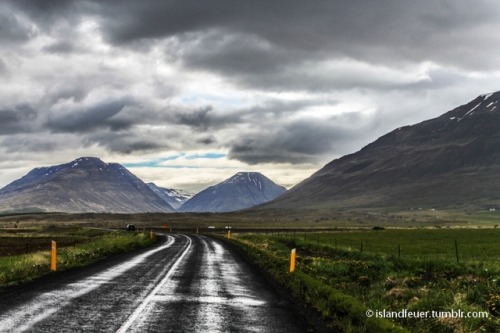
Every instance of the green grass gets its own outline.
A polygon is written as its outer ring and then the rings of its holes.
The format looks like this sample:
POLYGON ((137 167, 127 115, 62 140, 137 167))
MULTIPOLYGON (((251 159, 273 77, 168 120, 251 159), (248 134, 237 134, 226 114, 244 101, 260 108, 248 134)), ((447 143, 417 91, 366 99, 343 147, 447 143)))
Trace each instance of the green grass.
POLYGON ((491 229, 436 229, 386 230, 358 232, 330 233, 292 233, 268 234, 235 234, 233 242, 244 249, 253 260, 271 273, 280 282, 317 309, 336 326, 348 332, 385 332, 402 327, 412 332, 500 332, 499 314, 500 301, 500 230, 491 229), (488 313, 489 318, 386 319, 381 321, 365 317, 366 309, 393 311, 409 310, 416 311, 483 311, 488 313), (287 274, 290 248, 297 248, 297 274, 287 274), (455 239, 459 248, 459 263, 456 259, 455 239), (401 257, 396 256, 398 243, 401 249, 401 257))
MULTIPOLYGON (((393 256, 411 259, 431 259, 456 260, 455 240, 458 248, 459 260, 500 261, 500 229, 487 228, 489 229, 418 229, 414 230, 402 229, 394 229, 366 231, 354 231, 338 233, 325 233, 309 234, 309 240, 313 242, 318 241, 322 244, 328 245, 349 251, 360 251, 362 246, 362 252, 388 256, 393 256)), ((295 233, 295 239, 304 239, 303 234, 295 233)), ((288 238, 293 238, 294 234, 290 234, 288 238)))
MULTIPOLYGON (((57 272, 71 268, 84 266, 107 257, 111 255, 131 251, 152 244, 154 240, 151 240, 149 234, 145 233, 136 233, 100 231, 91 229, 78 228, 80 229, 68 229, 68 234, 58 229, 57 233, 64 234, 65 237, 74 236, 87 237, 88 241, 85 243, 73 243, 76 245, 57 249, 57 272)), ((11 256, 6 256, 0 257, 0 287, 15 285, 28 282, 44 275, 51 274, 50 265, 50 259, 51 257, 49 249, 50 243, 48 243, 46 251, 39 251, 27 254, 11 256)), ((18 240, 23 242, 27 241, 27 235, 23 238, 18 238, 18 240)))

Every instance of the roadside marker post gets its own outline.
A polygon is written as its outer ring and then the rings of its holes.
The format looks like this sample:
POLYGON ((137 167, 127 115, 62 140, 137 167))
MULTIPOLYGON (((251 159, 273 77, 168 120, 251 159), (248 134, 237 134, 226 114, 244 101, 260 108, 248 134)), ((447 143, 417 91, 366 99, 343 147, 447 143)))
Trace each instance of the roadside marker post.
POLYGON ((57 245, 55 241, 51 241, 51 271, 56 271, 57 265, 57 245))
POLYGON ((227 238, 228 240, 231 239, 231 232, 229 229, 227 233, 227 238))
POLYGON ((293 273, 295 270, 296 254, 296 250, 295 248, 291 250, 290 265, 290 273, 293 273))

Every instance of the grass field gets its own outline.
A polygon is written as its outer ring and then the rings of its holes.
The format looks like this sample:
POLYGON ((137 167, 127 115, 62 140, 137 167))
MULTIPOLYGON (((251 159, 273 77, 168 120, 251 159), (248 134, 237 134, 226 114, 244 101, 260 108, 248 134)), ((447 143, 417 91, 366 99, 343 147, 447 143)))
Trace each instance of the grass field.
POLYGON ((351 232, 319 233, 278 232, 263 234, 235 234, 233 242, 244 249, 249 256, 282 283, 319 310, 336 326, 351 332, 406 330, 413 332, 500 332, 500 230, 492 227, 488 229, 445 229, 379 230, 351 232), (488 318, 455 318, 448 314, 435 318, 420 319, 397 318, 384 319, 380 322, 365 315, 367 310, 397 312, 405 310, 410 311, 461 311, 488 318), (297 273, 287 273, 291 248, 297 248, 297 273), (455 240, 458 246, 458 260, 455 244, 455 240), (398 257, 398 244, 401 252, 398 257))
MULTIPOLYGON (((333 325, 347 332, 500 332, 499 314, 500 304, 500 211, 444 211, 430 210, 386 211, 349 211, 343 210, 286 212, 275 210, 218 214, 138 214, 132 215, 106 214, 27 214, 12 216, 0 216, 0 242, 11 242, 10 237, 18 238, 18 254, 36 250, 36 242, 47 248, 49 239, 56 238, 68 253, 67 258, 74 258, 77 266, 85 263, 81 259, 95 260, 94 253, 102 258, 108 250, 101 253, 105 247, 114 249, 122 247, 114 244, 108 231, 101 231, 94 228, 123 228, 131 222, 140 228, 167 226, 175 232, 194 232, 199 227, 200 233, 217 231, 220 235, 225 226, 231 226, 235 238, 232 242, 297 296, 318 309, 333 325), (421 319, 367 317, 366 310, 381 311, 476 311, 488 314, 488 318, 458 318, 448 317, 421 319), (297 271, 293 274, 288 273, 290 248, 298 248, 297 271), (30 230, 37 230, 37 237, 26 235, 30 230), (243 233, 244 229, 260 231, 258 233, 243 233), (28 238, 33 247, 26 246, 28 238)), ((40 273, 47 274, 48 251, 0 258, 0 283, 15 283, 4 273, 8 268, 11 275, 29 279, 40 273), (12 265, 12 260, 24 261, 22 268, 12 265)), ((116 235, 130 237, 132 234, 112 232, 116 235)), ((148 242, 144 234, 139 243, 148 242)), ((130 243, 139 246, 137 238, 130 243)))
POLYGON ((50 266, 50 254, 51 240, 55 240, 57 244, 57 271, 86 265, 114 254, 125 252, 150 245, 153 241, 148 233, 102 230, 77 227, 60 227, 50 226, 25 229, 8 229, 0 230, 0 249, 3 253, 0 257, 0 287, 24 283, 51 273, 50 266))
POLYGON ((204 230, 209 226, 222 227, 229 225, 235 228, 328 228, 337 227, 360 228, 370 228, 374 226, 411 228, 440 226, 444 228, 451 226, 480 226, 489 228, 500 223, 500 211, 475 211, 415 210, 395 211, 361 210, 356 211, 339 209, 317 210, 278 210, 274 209, 213 214, 215 213, 175 213, 123 214, 86 213, 78 214, 49 213, 39 214, 0 215, 0 228, 21 228, 54 225, 81 226, 104 228, 124 228, 127 223, 132 223, 142 228, 167 224, 174 229, 199 227, 204 230))

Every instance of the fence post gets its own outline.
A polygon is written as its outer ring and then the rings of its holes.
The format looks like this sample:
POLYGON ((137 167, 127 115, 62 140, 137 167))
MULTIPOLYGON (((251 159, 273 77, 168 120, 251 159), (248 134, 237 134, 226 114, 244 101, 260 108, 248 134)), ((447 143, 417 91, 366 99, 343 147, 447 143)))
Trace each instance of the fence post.
POLYGON ((52 271, 56 271, 57 265, 57 245, 55 241, 51 241, 51 269, 52 271))
POLYGON ((290 263, 290 271, 291 273, 295 271, 296 254, 296 250, 295 248, 291 250, 290 263))
POLYGON ((456 259, 457 263, 459 263, 459 257, 458 244, 456 240, 454 241, 455 245, 455 249, 456 259))

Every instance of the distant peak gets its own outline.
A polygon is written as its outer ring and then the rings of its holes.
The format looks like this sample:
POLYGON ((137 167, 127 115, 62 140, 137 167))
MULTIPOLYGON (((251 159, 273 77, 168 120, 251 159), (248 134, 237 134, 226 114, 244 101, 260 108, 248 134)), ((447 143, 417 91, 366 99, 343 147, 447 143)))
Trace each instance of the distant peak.
POLYGON ((263 175, 259 172, 240 172, 236 173, 233 177, 244 176, 259 176, 263 175))
POLYGON ((264 176, 259 172, 239 172, 237 173, 225 181, 226 182, 231 182, 242 181, 259 178, 263 178, 264 176))
POLYGON ((69 163, 76 163, 74 162, 83 163, 104 163, 102 160, 96 157, 80 157, 69 163))
POLYGON ((493 96, 494 95, 499 95, 500 91, 498 92, 493 92, 480 95, 479 97, 484 99, 485 100, 486 100, 493 96))

